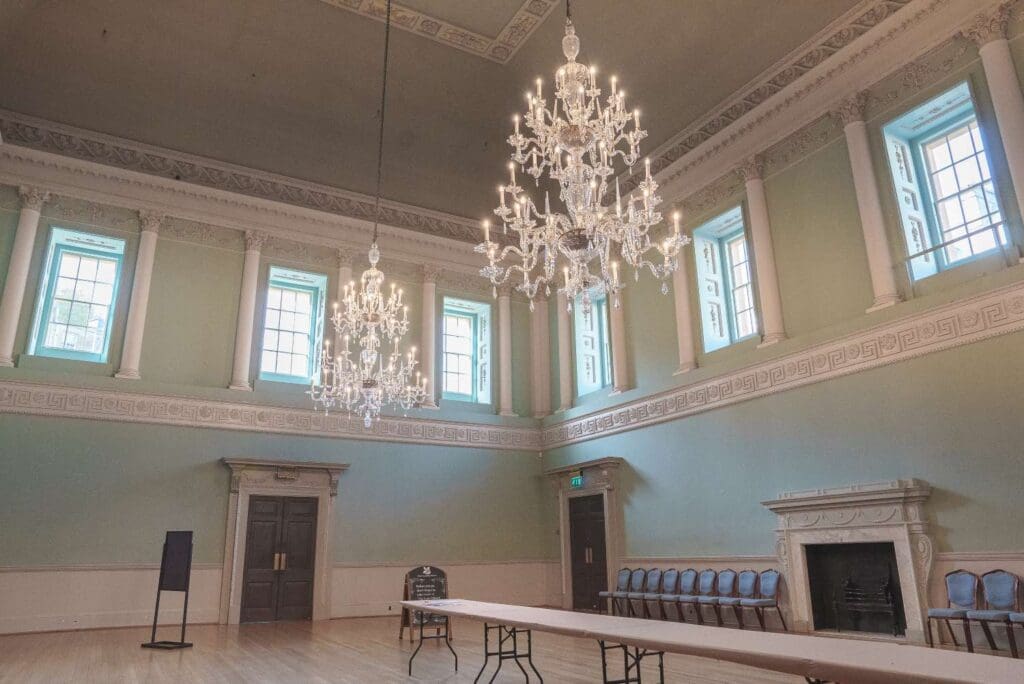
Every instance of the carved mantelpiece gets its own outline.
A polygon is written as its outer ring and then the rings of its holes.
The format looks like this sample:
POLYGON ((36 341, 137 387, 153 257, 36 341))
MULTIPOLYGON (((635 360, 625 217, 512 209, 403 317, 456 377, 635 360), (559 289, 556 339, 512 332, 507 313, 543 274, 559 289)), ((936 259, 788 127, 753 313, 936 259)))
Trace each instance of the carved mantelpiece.
POLYGON ((330 619, 331 563, 330 544, 334 505, 338 492, 338 484, 341 474, 349 468, 349 464, 275 459, 223 458, 222 462, 229 468, 231 473, 219 618, 220 623, 238 624, 240 618, 246 537, 250 496, 256 495, 309 497, 318 499, 313 598, 313 620, 330 619))
POLYGON ((934 550, 924 506, 931 492, 929 483, 916 479, 900 479, 889 481, 785 493, 776 499, 761 502, 778 515, 777 552, 789 590, 790 610, 796 631, 813 631, 813 625, 809 581, 804 546, 811 544, 837 544, 891 541, 894 545, 907 625, 907 641, 921 643, 925 641, 925 611, 927 607, 927 588, 934 557, 934 550))
POLYGON ((612 583, 624 553, 622 514, 622 505, 618 493, 618 485, 620 470, 625 463, 622 457, 605 457, 546 470, 544 474, 549 480, 558 498, 562 585, 562 608, 571 609, 573 600, 570 537, 569 500, 581 496, 599 495, 603 497, 604 509, 607 576, 612 583), (582 475, 582 485, 574 488, 570 485, 573 475, 582 475))

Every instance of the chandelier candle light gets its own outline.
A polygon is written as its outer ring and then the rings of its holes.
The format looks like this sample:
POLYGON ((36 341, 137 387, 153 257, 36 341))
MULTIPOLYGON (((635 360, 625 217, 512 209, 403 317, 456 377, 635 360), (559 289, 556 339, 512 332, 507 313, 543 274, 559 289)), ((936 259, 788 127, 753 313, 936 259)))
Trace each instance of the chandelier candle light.
POLYGON ((594 68, 575 61, 580 49, 567 0, 565 35, 561 43, 567 63, 556 71, 553 104, 549 111, 541 78, 536 79, 536 90, 525 94, 528 106, 524 116, 513 116, 514 133, 507 139, 512 149, 508 184, 498 186, 499 206, 493 211, 501 220, 503 233, 513 238, 506 246, 491 240, 489 221, 483 221, 484 240, 474 250, 487 256, 489 264, 479 272, 496 287, 512 279, 532 303, 541 287, 549 296, 552 283, 568 296, 569 307, 580 296, 584 311, 589 311, 592 296, 607 293, 618 307, 618 293, 623 289, 617 257, 633 269, 636 281, 645 267, 662 282, 662 294, 669 292, 666 281, 677 268, 680 249, 691 241, 679 232, 679 217, 676 213, 672 231, 658 242, 649 233, 660 222, 658 186, 651 175, 649 159, 645 161, 646 175, 632 196, 621 198, 615 167, 617 161, 631 170, 639 159, 639 142, 648 135, 640 126, 640 111, 625 108, 625 93, 611 76, 609 93, 603 106, 594 68), (531 175, 539 188, 542 175, 557 183, 565 213, 552 212, 549 192, 545 191, 543 212, 518 184, 517 172, 531 175))
POLYGON ((414 371, 417 364, 415 347, 405 354, 400 351, 401 340, 408 331, 408 307, 402 304, 403 292, 392 282, 389 295, 385 296, 384 273, 377 268, 381 253, 377 244, 381 194, 381 180, 390 29, 391 4, 388 0, 385 30, 385 50, 380 112, 374 233, 368 256, 370 268, 363 272, 358 285, 355 281, 344 286, 341 303, 335 303, 331 322, 343 341, 332 358, 329 341, 325 343, 320 365, 320 378, 312 378, 309 394, 317 409, 343 408, 351 414, 362 415, 365 428, 370 428, 374 420, 379 420, 382 408, 389 406, 406 410, 420 405, 428 395, 427 380, 414 371), (353 355, 353 342, 357 346, 353 355))

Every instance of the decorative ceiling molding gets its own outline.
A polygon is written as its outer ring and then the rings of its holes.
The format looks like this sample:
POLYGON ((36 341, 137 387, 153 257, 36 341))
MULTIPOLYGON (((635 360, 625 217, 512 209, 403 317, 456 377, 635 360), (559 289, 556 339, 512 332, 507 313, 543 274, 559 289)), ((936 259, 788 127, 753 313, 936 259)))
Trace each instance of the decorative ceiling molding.
POLYGON ((390 416, 383 417, 367 431, 360 420, 350 420, 345 414, 327 415, 309 410, 284 408, 178 396, 143 394, 112 390, 0 380, 0 413, 8 413, 151 424, 157 424, 281 434, 459 447, 537 451, 540 433, 532 427, 520 428, 390 416))
POLYGON ((676 388, 546 427, 542 441, 545 450, 673 420, 744 401, 882 366, 1024 329, 1024 281, 913 315, 732 372, 723 374, 680 388, 676 388))
MULTIPOLYGON (((482 35, 435 16, 393 3, 391 19, 393 26, 453 48, 502 64, 507 64, 558 3, 558 0, 526 0, 495 37, 482 35)), ((386 0, 321 0, 327 4, 384 22, 386 15, 386 0)))
MULTIPOLYGON (((174 151, 58 124, 0 109, 0 132, 4 145, 15 145, 206 187, 316 210, 372 222, 375 209, 372 197, 174 151)), ((479 227, 475 221, 443 213, 385 200, 381 205, 381 222, 397 227, 459 241, 475 243, 479 241, 479 227)))

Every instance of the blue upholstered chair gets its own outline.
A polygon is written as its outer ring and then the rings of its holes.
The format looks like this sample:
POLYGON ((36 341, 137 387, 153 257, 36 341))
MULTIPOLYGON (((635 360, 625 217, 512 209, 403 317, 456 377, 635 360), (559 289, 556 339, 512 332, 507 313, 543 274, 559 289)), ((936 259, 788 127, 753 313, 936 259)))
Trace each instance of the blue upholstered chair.
POLYGON ((647 571, 641 568, 638 568, 631 571, 628 587, 626 591, 622 592, 613 592, 613 597, 615 601, 617 609, 617 614, 625 616, 632 616, 630 594, 642 593, 644 587, 647 571))
POLYGON ((608 612, 615 615, 615 604, 614 593, 623 593, 627 591, 630 577, 632 571, 628 568, 622 568, 618 572, 614 591, 603 591, 599 592, 599 597, 603 606, 607 600, 608 612))
POLYGON ((642 587, 639 591, 630 591, 627 596, 630 606, 630 614, 635 617, 648 618, 646 598, 648 594, 660 595, 662 572, 659 568, 653 568, 647 571, 645 580, 642 587))
POLYGON ((698 624, 703 624, 703 616, 700 604, 701 598, 714 596, 715 592, 715 583, 717 575, 716 571, 710 569, 706 569, 700 573, 697 579, 696 594, 689 593, 680 595, 679 599, 681 613, 685 604, 691 604, 694 608, 698 624))
POLYGON ((1020 612, 1019 581, 1018 576, 1003 570, 992 570, 982 575, 981 579, 985 608, 981 610, 967 610, 967 622, 978 622, 981 626, 991 649, 998 650, 991 632, 990 624, 995 623, 1005 625, 1011 654, 1015 659, 1018 655, 1012 624, 1009 619, 1010 613, 1020 612))
MULTIPOLYGON (((947 597, 947 606, 943 608, 929 608, 927 614, 928 620, 927 633, 929 645, 934 646, 931 627, 932 621, 941 621, 945 623, 955 646, 959 646, 950 622, 954 618, 962 621, 966 645, 969 651, 973 652, 973 643, 966 612, 978 609, 978 592, 979 578, 974 573, 960 569, 949 572, 945 576, 945 582, 947 597)), ((936 627, 937 633, 940 628, 936 627)))
POLYGON ((716 624, 721 627, 723 623, 720 608, 720 599, 724 597, 731 597, 735 592, 737 573, 731 569, 725 569, 718 574, 714 595, 699 595, 697 605, 699 615, 704 606, 710 605, 713 609, 716 619, 716 624))
POLYGON ((645 594, 645 600, 648 617, 656 618, 663 620, 667 619, 664 607, 666 601, 674 604, 677 596, 679 571, 673 568, 665 571, 662 576, 661 587, 658 593, 651 593, 645 594))
POLYGON ((740 629, 744 629, 743 613, 741 602, 742 599, 755 599, 757 586, 758 574, 756 571, 748 569, 740 572, 737 577, 737 590, 735 596, 719 596, 719 606, 730 606, 732 609, 740 629))
POLYGON ((780 573, 776 570, 765 570, 760 573, 758 581, 759 587, 759 598, 748 599, 741 597, 740 606, 753 608, 761 629, 765 631, 764 611, 774 609, 778 614, 784 630, 788 631, 779 603, 779 589, 780 573))
POLYGON ((677 612, 676 617, 680 622, 686 622, 686 617, 684 607, 686 603, 696 604, 696 588, 698 575, 697 571, 691 568, 680 572, 677 594, 675 598, 675 608, 677 612))

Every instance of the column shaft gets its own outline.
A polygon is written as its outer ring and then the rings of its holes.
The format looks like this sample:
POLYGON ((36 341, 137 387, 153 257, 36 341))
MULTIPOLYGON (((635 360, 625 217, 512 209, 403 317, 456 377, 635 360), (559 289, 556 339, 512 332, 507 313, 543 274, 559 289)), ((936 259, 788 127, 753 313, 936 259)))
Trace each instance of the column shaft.
POLYGON ((49 199, 49 194, 34 188, 20 187, 19 192, 22 202, 17 228, 0 305, 0 366, 10 367, 14 365, 13 349, 24 298, 30 263, 37 234, 42 204, 49 199))
POLYGON ((438 268, 430 267, 425 267, 422 290, 421 349, 420 361, 422 377, 427 379, 428 396, 423 405, 424 408, 437 408, 436 398, 441 390, 437 385, 435 370, 437 352, 436 343, 437 338, 436 291, 436 281, 439 274, 438 268))
POLYGON ((679 254, 679 266, 673 274, 673 290, 678 350, 679 366, 675 374, 684 373, 697 368, 696 351, 690 295, 690 284, 687 266, 686 252, 679 254))
POLYGON ((624 310, 625 304, 621 297, 609 297, 609 321, 611 341, 613 393, 617 393, 632 389, 629 377, 629 366, 627 346, 626 328, 624 310))
POLYGON ((548 299, 538 296, 534 304, 534 308, 531 312, 531 348, 533 415, 538 418, 551 414, 550 363, 549 312, 548 299))
POLYGON ((563 292, 559 292, 556 300, 557 314, 559 386, 560 401, 558 411, 564 411, 570 409, 573 405, 572 366, 572 332, 567 297, 563 292))
POLYGON ((242 282, 236 326, 236 331, 233 370, 229 389, 251 391, 252 387, 249 381, 254 327, 254 323, 261 250, 266 238, 264 234, 250 230, 246 235, 246 249, 244 259, 242 282))
POLYGON ((125 379, 140 379, 140 361, 152 274, 159 231, 164 216, 151 212, 140 212, 141 231, 129 307, 126 329, 119 370, 115 373, 115 377, 125 379))
POLYGON ((756 274, 756 282, 762 318, 762 346, 773 344, 786 338, 784 327, 780 294, 776 269, 767 202, 762 176, 763 164, 760 159, 755 157, 747 162, 742 169, 745 181, 756 274))
POLYGON ((499 291, 498 302, 499 350, 499 415, 506 416, 515 416, 512 406, 512 360, 511 303, 511 293, 508 288, 504 288, 499 291))
POLYGON ((1009 47, 1008 41, 1003 37, 981 45, 980 55, 991 95, 1000 134, 1020 214, 1024 219, 1024 98, 1009 47))

